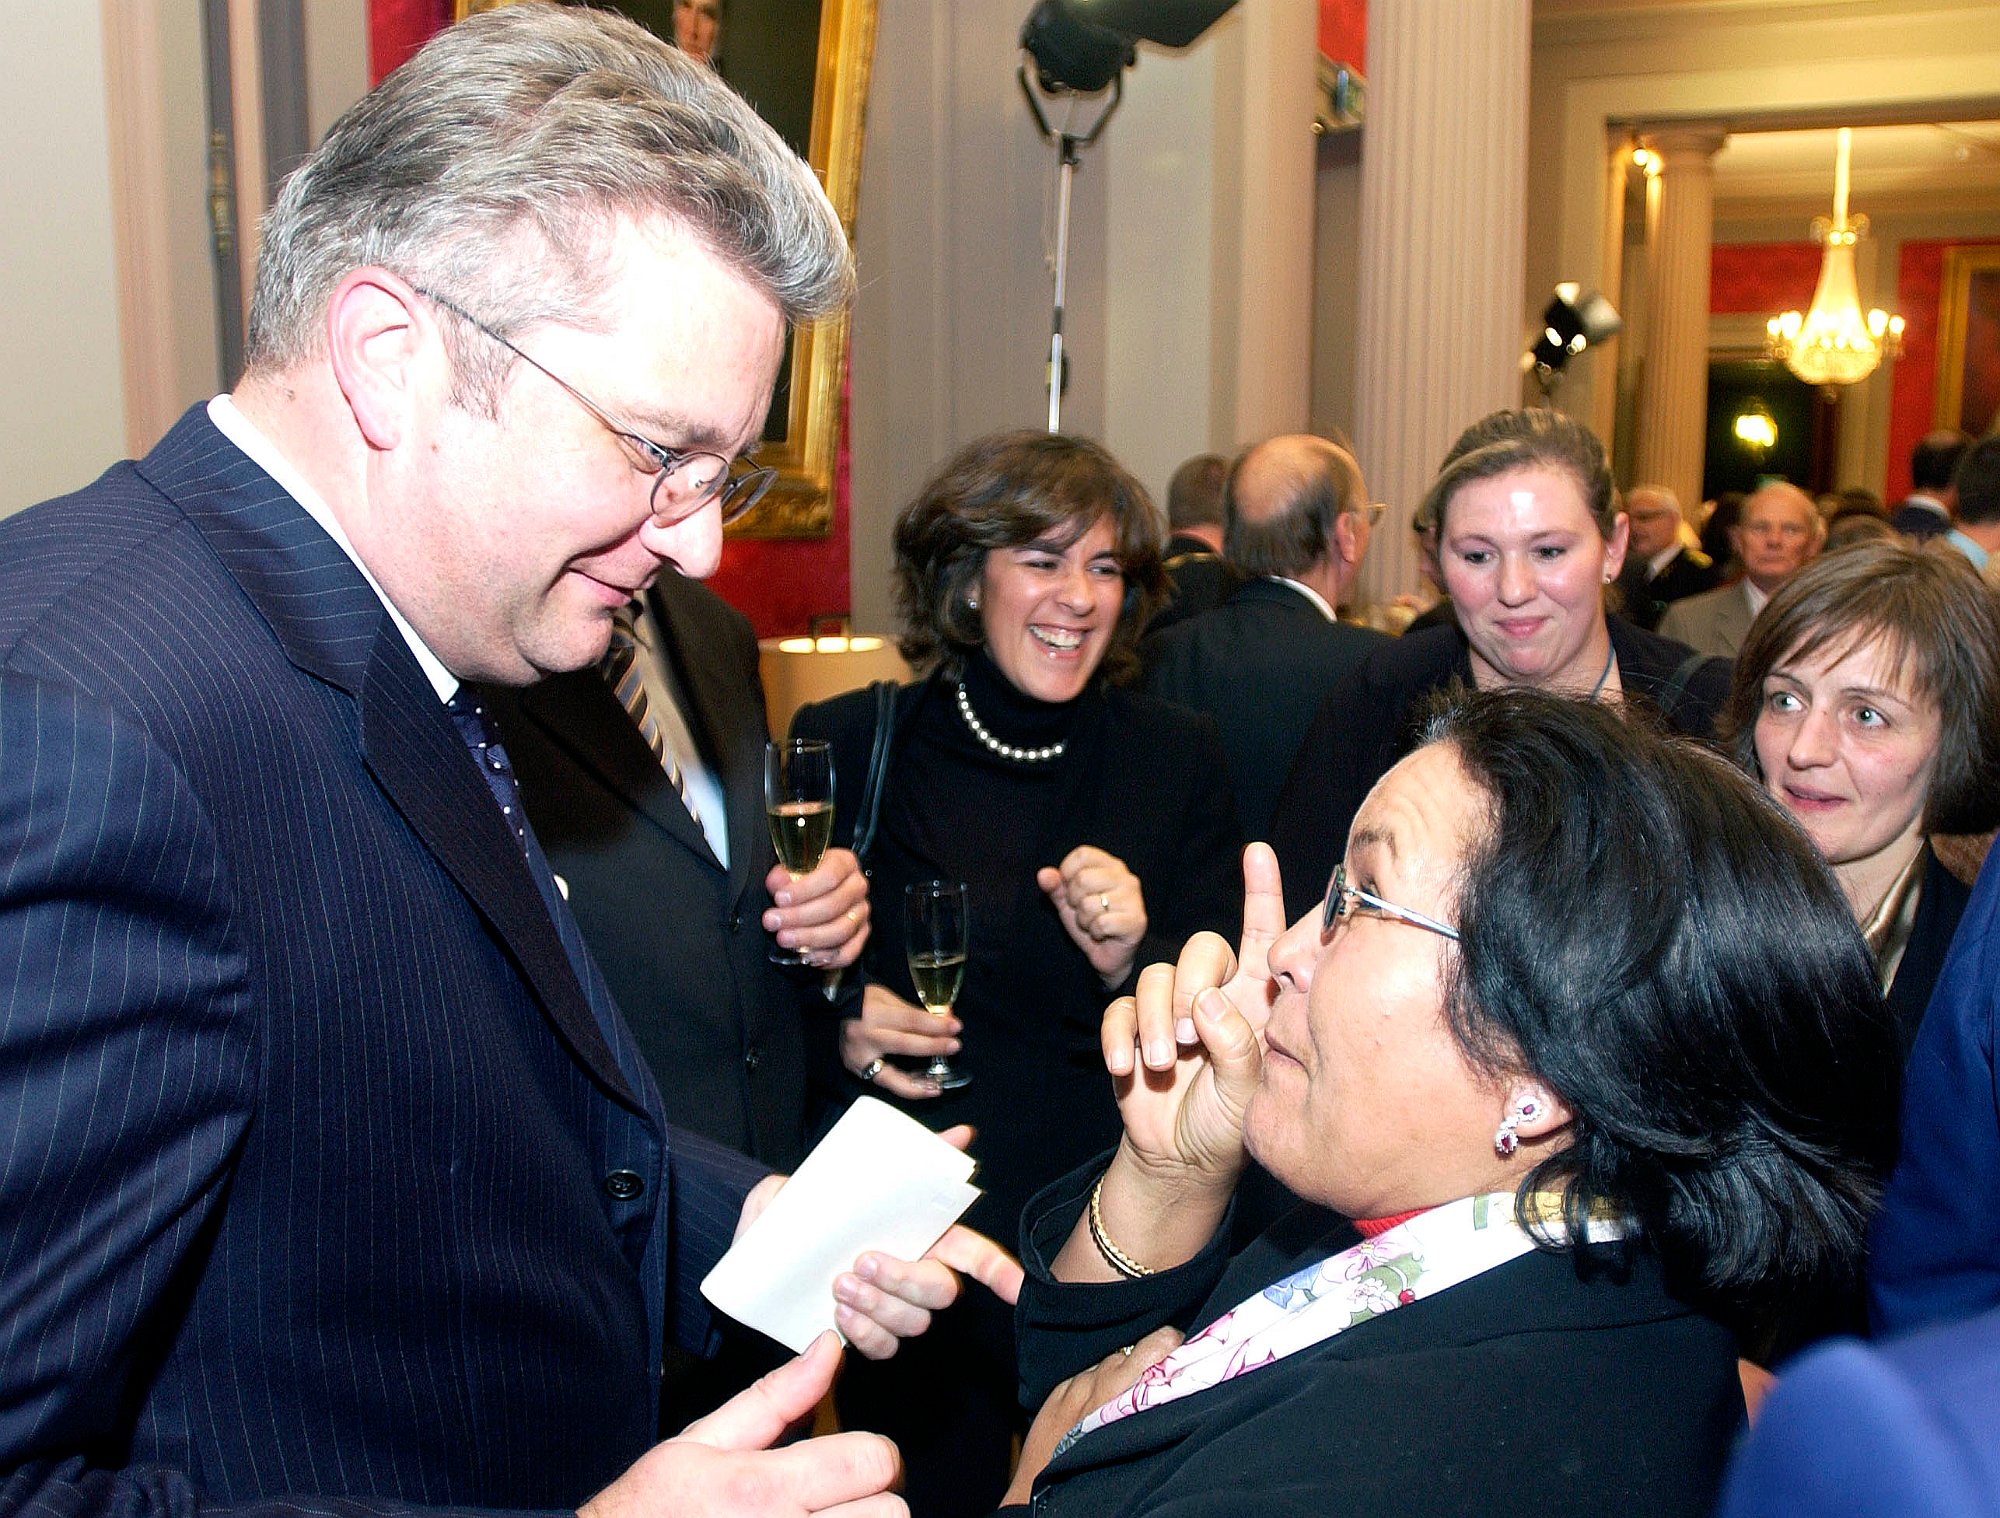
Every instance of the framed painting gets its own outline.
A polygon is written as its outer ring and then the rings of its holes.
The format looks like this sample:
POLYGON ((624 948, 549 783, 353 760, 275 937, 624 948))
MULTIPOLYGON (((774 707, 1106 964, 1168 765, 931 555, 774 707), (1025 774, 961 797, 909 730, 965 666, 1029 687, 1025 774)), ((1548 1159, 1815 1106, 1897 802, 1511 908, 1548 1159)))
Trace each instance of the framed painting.
MULTIPOLYGON (((818 172, 851 240, 878 0, 612 0, 609 6, 670 40, 678 37, 691 53, 707 52, 710 62, 818 172)), ((792 332, 756 461, 777 468, 777 481, 754 512, 728 529, 729 535, 756 538, 824 538, 831 531, 833 480, 848 324, 845 316, 792 332)), ((515 0, 455 0, 454 18, 511 3, 515 0)))
POLYGON ((1942 267, 1933 426, 1958 429, 1976 438, 1986 436, 2000 419, 2000 246, 1947 248, 1942 267))

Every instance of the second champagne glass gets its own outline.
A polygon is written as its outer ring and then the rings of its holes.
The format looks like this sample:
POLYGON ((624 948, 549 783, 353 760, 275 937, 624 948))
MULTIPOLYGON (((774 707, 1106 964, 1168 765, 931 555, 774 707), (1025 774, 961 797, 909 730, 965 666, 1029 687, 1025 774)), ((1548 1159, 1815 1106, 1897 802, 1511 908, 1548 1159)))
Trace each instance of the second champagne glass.
MULTIPOLYGON (((940 1021, 949 1016, 961 988, 969 946, 967 888, 964 884, 932 881, 909 885, 905 892, 908 964, 915 989, 927 1012, 940 1021)), ((954 1067, 946 1055, 934 1055, 922 1075, 941 1089, 955 1089, 967 1085, 972 1077, 954 1067)))
MULTIPOLYGON (((834 820, 834 781, 831 745, 821 740, 792 738, 766 745, 764 778, 767 819, 778 860, 794 879, 817 868, 831 840, 834 820)), ((811 963, 803 951, 773 946, 768 957, 775 963, 797 965, 811 963)))

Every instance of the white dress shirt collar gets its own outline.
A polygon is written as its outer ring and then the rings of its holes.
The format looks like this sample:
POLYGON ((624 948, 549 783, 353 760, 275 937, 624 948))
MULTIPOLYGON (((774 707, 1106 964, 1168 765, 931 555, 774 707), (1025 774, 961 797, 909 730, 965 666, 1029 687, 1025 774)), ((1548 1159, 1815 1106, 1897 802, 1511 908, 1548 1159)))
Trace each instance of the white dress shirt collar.
POLYGON ((1269 576, 1268 578, 1295 591, 1307 599, 1325 618, 1329 622, 1337 622, 1337 614, 1335 609, 1321 594, 1311 587, 1300 582, 1283 576, 1269 576))
POLYGON ((457 693, 459 681, 427 646, 409 622, 392 603, 353 546, 326 501, 265 435, 249 421, 226 393, 208 402, 207 413, 217 429, 286 491, 351 560, 381 602, 442 703, 457 693))

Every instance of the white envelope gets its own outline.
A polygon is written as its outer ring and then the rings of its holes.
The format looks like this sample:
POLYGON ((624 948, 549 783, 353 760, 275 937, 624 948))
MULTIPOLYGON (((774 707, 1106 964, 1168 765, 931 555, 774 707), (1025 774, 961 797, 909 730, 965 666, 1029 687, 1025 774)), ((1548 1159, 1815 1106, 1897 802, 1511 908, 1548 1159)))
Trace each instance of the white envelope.
POLYGON ((801 1353, 834 1322, 833 1281, 868 1250, 912 1261, 929 1249, 982 1193, 969 1182, 976 1162, 914 1119, 875 1098, 858 1098, 702 1282, 701 1292, 716 1309, 801 1353))

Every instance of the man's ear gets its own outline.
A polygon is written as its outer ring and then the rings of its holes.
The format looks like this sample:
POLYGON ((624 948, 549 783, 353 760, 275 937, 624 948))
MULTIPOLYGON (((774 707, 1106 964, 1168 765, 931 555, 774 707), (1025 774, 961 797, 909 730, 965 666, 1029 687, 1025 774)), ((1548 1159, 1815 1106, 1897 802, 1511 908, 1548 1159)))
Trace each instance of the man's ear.
POLYGON ((1341 561, 1350 566, 1358 566, 1366 547, 1362 515, 1358 512, 1344 511, 1336 515, 1333 525, 1334 546, 1341 561))
POLYGON ((351 271, 334 289, 327 310, 327 350, 334 377, 362 435, 373 449, 388 450, 400 446, 409 435, 414 410, 426 404, 440 379, 448 383, 447 364, 434 313, 404 280, 382 268, 367 267, 351 271))

